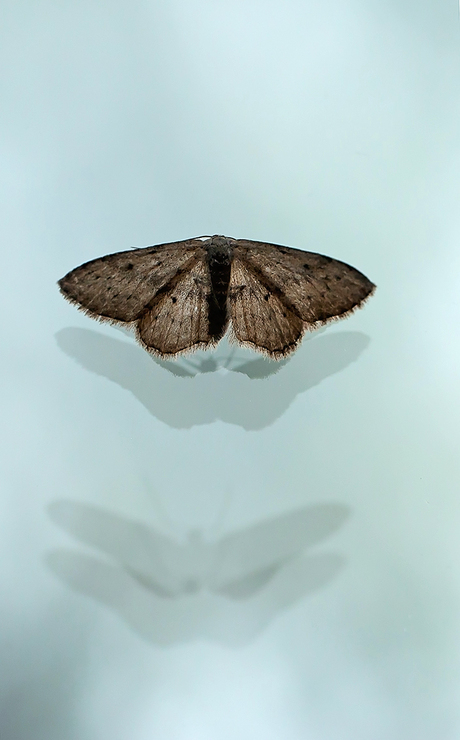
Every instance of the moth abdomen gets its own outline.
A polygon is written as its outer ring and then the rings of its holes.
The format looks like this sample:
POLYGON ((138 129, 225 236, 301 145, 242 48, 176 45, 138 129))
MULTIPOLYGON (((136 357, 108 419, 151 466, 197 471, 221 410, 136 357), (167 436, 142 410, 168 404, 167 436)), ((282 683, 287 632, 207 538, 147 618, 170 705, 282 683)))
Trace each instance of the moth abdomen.
POLYGON ((213 327, 213 336, 221 335, 223 328, 228 324, 228 296, 231 274, 231 267, 233 256, 233 250, 229 242, 225 237, 216 236, 211 238, 209 245, 206 245, 206 260, 210 278, 211 286, 211 291, 209 296, 208 317, 210 327, 213 327))
POLYGON ((231 270, 231 266, 230 262, 226 263, 211 262, 208 266, 210 275, 211 285, 211 290, 208 296, 208 315, 209 331, 214 340, 222 337, 228 325, 229 318, 228 303, 228 298, 231 270))

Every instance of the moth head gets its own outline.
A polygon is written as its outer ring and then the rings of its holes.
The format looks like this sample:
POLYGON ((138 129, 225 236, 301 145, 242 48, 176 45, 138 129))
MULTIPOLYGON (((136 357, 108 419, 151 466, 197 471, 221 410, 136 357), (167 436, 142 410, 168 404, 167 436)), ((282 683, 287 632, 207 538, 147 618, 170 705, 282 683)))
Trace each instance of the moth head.
POLYGON ((228 245, 229 240, 227 237, 220 235, 213 235, 211 239, 212 245, 216 247, 224 247, 228 245))

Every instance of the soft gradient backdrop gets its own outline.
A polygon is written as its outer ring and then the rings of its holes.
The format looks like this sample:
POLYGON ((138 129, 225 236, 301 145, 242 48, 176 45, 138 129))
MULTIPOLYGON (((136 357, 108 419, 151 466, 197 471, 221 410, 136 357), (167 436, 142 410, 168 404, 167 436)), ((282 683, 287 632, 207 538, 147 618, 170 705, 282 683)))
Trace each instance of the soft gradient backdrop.
POLYGON ((460 387, 460 87, 458 6, 451 0, 196 0, 128 2, 10 2, 3 2, 0 36, 2 317, 0 577, 0 733, 2 740, 108 740, 457 740, 460 736, 460 462, 459 435, 460 387), (225 341, 210 360, 204 352, 177 363, 154 362, 125 332, 91 321, 61 298, 55 281, 78 264, 110 252, 211 233, 275 242, 330 255, 355 265, 379 286, 364 310, 308 339, 281 369, 245 350, 229 359, 225 341))

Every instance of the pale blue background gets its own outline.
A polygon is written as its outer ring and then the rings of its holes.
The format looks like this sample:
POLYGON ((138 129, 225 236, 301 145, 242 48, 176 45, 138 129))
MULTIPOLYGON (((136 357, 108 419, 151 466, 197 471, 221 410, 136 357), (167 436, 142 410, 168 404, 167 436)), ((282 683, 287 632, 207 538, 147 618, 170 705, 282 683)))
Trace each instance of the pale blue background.
MULTIPOLYGON (((2 406, 0 735, 3 740, 370 740, 457 740, 460 735, 460 494, 459 490, 460 96, 458 7, 448 0, 368 0, 324 1, 180 0, 173 2, 3 2, 0 47, 1 92, 2 406), (366 309, 307 341, 277 375, 268 364, 247 365, 255 356, 239 353, 237 371, 220 366, 228 348, 219 348, 217 370, 183 378, 155 362, 120 331, 91 321, 60 297, 55 280, 83 261, 114 251, 215 232, 318 251, 354 264, 379 285, 366 309)), ((183 362, 175 372, 195 373, 183 362)))

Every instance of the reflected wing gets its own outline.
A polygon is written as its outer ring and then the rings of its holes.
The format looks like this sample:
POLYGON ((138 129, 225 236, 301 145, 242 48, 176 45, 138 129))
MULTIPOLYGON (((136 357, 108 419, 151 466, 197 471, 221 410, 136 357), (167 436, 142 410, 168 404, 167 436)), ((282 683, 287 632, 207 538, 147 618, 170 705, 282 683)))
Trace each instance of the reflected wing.
POLYGON ((275 519, 267 520, 226 535, 215 545, 216 553, 214 558, 215 564, 214 587, 218 588, 226 583, 244 579, 251 575, 279 567, 294 557, 298 557, 307 548, 317 544, 341 527, 349 513, 347 507, 339 504, 319 504, 298 509, 282 515, 275 519))
POLYGON ((200 258, 204 260, 205 254, 201 241, 195 239, 126 251, 105 256, 86 263, 70 272, 58 282, 64 296, 94 317, 120 322, 133 322, 140 316, 158 292, 165 289, 179 275, 200 258))
POLYGON ((343 262, 318 254, 276 245, 242 240, 236 241, 235 256, 267 287, 267 291, 279 296, 280 300, 287 305, 308 325, 323 324, 335 318, 343 317, 361 305, 375 291, 375 285, 359 271, 343 262))
POLYGON ((187 269, 178 273, 164 288, 159 290, 137 322, 137 331, 138 337, 145 348, 163 357, 175 355, 186 350, 216 344, 209 331, 209 302, 211 286, 207 265, 204 259, 197 257, 188 263, 187 269))

